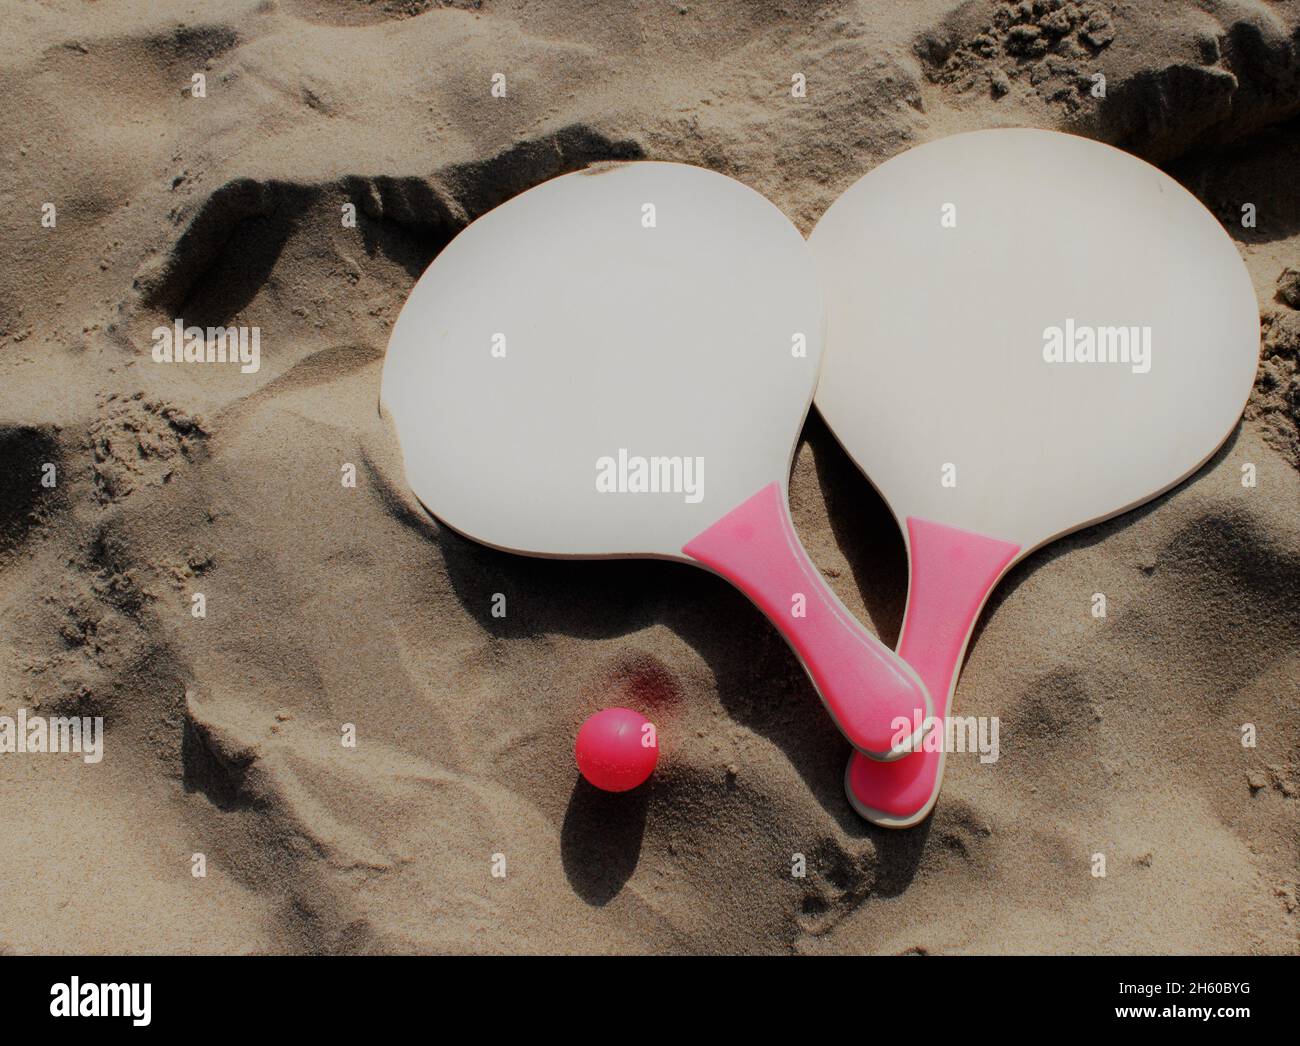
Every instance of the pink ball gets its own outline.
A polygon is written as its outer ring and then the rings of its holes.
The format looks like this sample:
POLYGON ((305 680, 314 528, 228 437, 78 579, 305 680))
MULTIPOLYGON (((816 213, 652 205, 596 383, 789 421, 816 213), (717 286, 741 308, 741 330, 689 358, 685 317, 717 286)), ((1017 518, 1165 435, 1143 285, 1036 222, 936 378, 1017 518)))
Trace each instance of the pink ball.
POLYGON ((620 706, 596 712, 585 721, 578 732, 575 747, 575 756, 579 770, 589 783, 600 789, 613 792, 627 791, 643 783, 655 769, 658 755, 658 744, 643 744, 643 737, 649 741, 655 735, 642 732, 648 720, 635 711, 620 706))

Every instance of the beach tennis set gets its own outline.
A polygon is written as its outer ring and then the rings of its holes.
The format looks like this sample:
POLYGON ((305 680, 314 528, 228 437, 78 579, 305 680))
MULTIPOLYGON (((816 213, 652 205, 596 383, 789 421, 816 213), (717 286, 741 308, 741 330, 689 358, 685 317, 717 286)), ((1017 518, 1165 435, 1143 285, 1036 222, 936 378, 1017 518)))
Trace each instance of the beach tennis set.
MULTIPOLYGON (((417 282, 392 331, 380 396, 400 441, 408 484, 423 505, 449 527, 480 543, 520 554, 579 558, 650 557, 701 565, 740 588, 788 641, 853 752, 844 778, 850 803, 871 823, 905 828, 927 817, 940 791, 945 753, 923 743, 928 721, 948 716, 964 652, 985 599, 1013 564, 1053 539, 1140 505, 1189 477, 1219 448, 1239 419, 1255 377, 1259 330, 1254 287, 1233 243, 1217 220, 1170 176, 1124 152, 1080 137, 1024 128, 959 134, 908 150, 857 180, 821 217, 807 241, 772 202, 728 176, 679 163, 627 162, 560 176, 519 195, 474 221, 439 254, 417 282), (840 602, 800 545, 788 507, 788 479, 799 433, 812 402, 848 454, 892 509, 908 549, 909 593, 897 652, 885 648, 840 602)), ((637 785, 654 769, 637 714, 614 708, 591 718, 578 736, 578 764, 591 783, 617 791, 637 785)))

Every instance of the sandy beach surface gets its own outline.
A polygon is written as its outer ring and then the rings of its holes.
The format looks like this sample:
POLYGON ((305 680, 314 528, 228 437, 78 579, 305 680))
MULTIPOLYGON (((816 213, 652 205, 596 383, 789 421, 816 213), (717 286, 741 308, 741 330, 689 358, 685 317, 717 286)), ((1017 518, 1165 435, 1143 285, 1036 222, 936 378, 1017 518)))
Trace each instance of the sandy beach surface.
MULTIPOLYGON (((0 952, 1208 952, 1297 953, 1300 862, 1300 387, 1300 2, 1217 1, 836 3, 271 0, 182 3, 49 1, 6 5, 0 63, 0 715, 103 716, 104 758, 0 753, 0 952), (406 490, 397 443, 377 410, 380 369, 390 328, 417 275, 467 222, 539 181, 598 161, 643 158, 682 161, 727 173, 770 197, 804 232, 860 174, 910 146, 962 130, 1019 124, 1072 131, 1123 147, 1169 171, 1225 222, 1256 284, 1262 323, 1261 370, 1243 422, 1205 469, 1150 505, 1047 547, 1013 570, 984 610, 955 698, 958 712, 1002 718, 1001 760, 952 759, 934 817, 895 834, 859 820, 841 791, 847 750, 790 649, 744 597, 706 572, 668 563, 529 560, 477 546, 436 523, 406 490), (572 737, 587 714, 615 703, 636 706, 658 722, 663 756, 650 785, 625 796, 597 793, 575 774, 572 737), (260 368, 155 366, 149 332, 182 316, 187 324, 259 326, 260 368), (1108 594, 1107 619, 1089 613, 1096 591, 1108 594), (509 616, 491 616, 496 592, 508 594, 509 616)), ((889 644, 897 639, 907 580, 903 544, 892 516, 813 412, 796 453, 790 493, 798 534, 842 601, 889 644)))

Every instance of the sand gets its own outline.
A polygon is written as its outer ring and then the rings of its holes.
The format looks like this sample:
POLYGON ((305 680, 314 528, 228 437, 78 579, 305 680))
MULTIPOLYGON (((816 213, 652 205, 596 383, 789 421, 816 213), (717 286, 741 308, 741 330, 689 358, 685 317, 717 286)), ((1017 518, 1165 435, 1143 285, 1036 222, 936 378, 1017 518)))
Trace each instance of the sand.
MULTIPOLYGON (((1300 234, 1300 2, 1020 4, 655 3, 296 0, 180 4, 51 2, 9 5, 0 44, 0 714, 104 716, 105 757, 0 754, 0 952, 1297 952, 1300 738, 1300 481, 1297 438, 1300 234), (1256 283, 1264 326, 1258 386, 1239 429, 1196 477, 1144 508, 1045 548, 1013 571, 985 609, 956 695, 959 712, 1002 717, 1000 762, 953 758, 934 817, 897 834, 864 824, 842 798, 847 751, 791 652, 743 597, 705 572, 663 562, 538 562, 477 547, 434 522, 405 489, 396 442, 376 410, 387 333, 416 276, 464 223, 540 180, 599 161, 645 157, 711 166, 763 191, 805 231, 852 180, 902 149, 956 131, 1006 124, 1066 129, 1120 145, 1165 167, 1226 222, 1256 283), (636 705, 660 723, 663 757, 651 785, 627 796, 600 795, 576 778, 570 745, 585 715, 616 702, 636 705), (179 317, 197 325, 258 325, 261 367, 155 365, 150 331, 179 317), (1089 613, 1096 591, 1108 594, 1107 619, 1089 613), (507 618, 489 612, 495 592, 508 594, 507 618), (806 75, 807 98, 790 97, 793 74, 806 75)), ((790 492, 799 535, 841 599, 887 642, 896 641, 906 584, 903 545, 888 511, 813 413, 797 452, 790 492)))

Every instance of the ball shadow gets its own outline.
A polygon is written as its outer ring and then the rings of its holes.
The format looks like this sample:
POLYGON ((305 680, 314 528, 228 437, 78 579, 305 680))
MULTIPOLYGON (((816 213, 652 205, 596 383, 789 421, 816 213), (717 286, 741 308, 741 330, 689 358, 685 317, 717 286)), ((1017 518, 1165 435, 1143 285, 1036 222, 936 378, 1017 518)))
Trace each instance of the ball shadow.
POLYGON ((617 896, 634 872, 639 861, 653 781, 627 792, 611 793, 597 789, 580 776, 575 781, 560 833, 561 857, 566 876, 575 893, 589 905, 603 907, 617 896))

